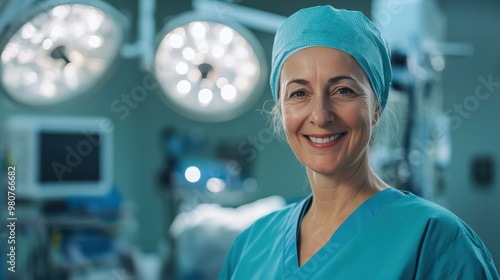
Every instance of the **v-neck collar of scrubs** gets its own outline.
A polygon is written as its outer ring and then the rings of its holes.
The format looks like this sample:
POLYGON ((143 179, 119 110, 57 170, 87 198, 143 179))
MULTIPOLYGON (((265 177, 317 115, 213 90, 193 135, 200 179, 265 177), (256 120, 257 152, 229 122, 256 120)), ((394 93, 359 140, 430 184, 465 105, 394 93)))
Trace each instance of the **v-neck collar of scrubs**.
POLYGON ((342 249, 356 234, 369 221, 382 210, 400 198, 406 195, 402 192, 392 188, 388 188, 379 192, 372 196, 364 202, 343 222, 324 246, 319 250, 303 265, 299 269, 298 253, 298 239, 302 220, 312 202, 312 195, 310 195, 290 211, 286 227, 284 257, 283 255, 285 279, 289 279, 295 273, 300 270, 313 271, 317 271, 329 261, 337 256, 342 249))

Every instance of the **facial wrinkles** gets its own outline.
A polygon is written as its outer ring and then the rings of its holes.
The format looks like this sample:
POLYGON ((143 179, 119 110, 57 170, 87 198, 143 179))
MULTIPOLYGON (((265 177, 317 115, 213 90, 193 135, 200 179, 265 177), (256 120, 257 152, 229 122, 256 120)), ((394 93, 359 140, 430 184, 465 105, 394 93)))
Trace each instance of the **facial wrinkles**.
POLYGON ((330 91, 334 87, 349 87, 359 95, 368 95, 373 94, 368 80, 364 72, 356 67, 350 61, 350 67, 340 68, 333 72, 324 69, 331 69, 327 62, 319 61, 306 61, 302 65, 294 66, 295 69, 290 71, 282 71, 280 79, 280 85, 279 100, 282 105, 285 100, 285 106, 288 97, 291 92, 299 88, 305 88, 315 94, 319 94, 330 91), (343 79, 335 84, 329 84, 328 80, 341 76, 350 78, 348 79, 343 79), (293 81, 300 80, 306 82, 307 86, 293 81), (312 66, 307 65, 312 63, 312 66))
POLYGON ((351 138, 350 148, 355 149, 359 149, 358 153, 359 155, 353 163, 353 168, 355 169, 363 164, 362 162, 366 157, 368 152, 367 150, 371 135, 372 131, 371 125, 373 116, 373 107, 372 102, 373 98, 370 90, 363 95, 361 100, 358 104, 358 110, 359 114, 355 117, 359 118, 356 122, 361 126, 357 128, 358 134, 356 138, 351 138))
MULTIPOLYGON (((306 59, 296 60, 291 63, 288 58, 281 70, 279 79, 280 83, 278 95, 278 100, 282 100, 285 92, 287 92, 286 87, 287 83, 295 79, 312 80, 317 80, 318 82, 329 78, 330 73, 325 69, 335 69, 338 75, 342 74, 345 76, 349 76, 354 79, 355 87, 361 92, 374 94, 372 87, 366 75, 359 64, 348 54, 339 51, 336 57, 337 61, 325 60, 322 56, 310 57, 306 59), (284 72, 290 72, 290 69, 292 69, 291 73, 284 74, 284 72), (285 64, 290 64, 287 70, 285 64), (317 79, 309 78, 307 77, 313 77, 317 79)), ((319 49, 324 47, 315 47, 319 49)))
POLYGON ((349 54, 344 54, 343 56, 344 63, 350 66, 350 70, 356 80, 356 85, 358 88, 358 100, 357 104, 359 113, 356 117, 360 118, 357 122, 361 127, 357 130, 360 134, 356 139, 352 138, 350 147, 356 148, 356 142, 364 147, 359 153, 359 157, 353 162, 355 169, 361 165, 360 161, 366 156, 366 148, 371 136, 371 126, 373 114, 373 103, 375 96, 366 75, 359 65, 358 68, 355 61, 349 58, 349 54), (359 142, 359 138, 363 139, 363 141, 359 142))
MULTIPOLYGON (((355 133, 350 133, 345 152, 337 155, 341 157, 350 154, 352 158, 347 165, 343 165, 338 171, 343 171, 343 177, 337 179, 353 181, 349 174, 357 174, 359 169, 363 168, 371 133, 371 127, 374 109, 375 97, 365 73, 357 63, 347 54, 332 59, 328 59, 309 53, 308 57, 303 56, 292 61, 286 61, 281 73, 279 100, 283 115, 283 123, 287 138, 297 154, 303 156, 298 159, 307 161, 309 154, 300 143, 302 138, 297 138, 298 133, 322 133, 318 130, 314 130, 306 116, 312 113, 334 114, 334 121, 330 124, 340 128, 350 127, 355 133), (342 87, 351 88, 355 93, 353 98, 341 96, 330 98, 330 93, 342 87), (307 92, 307 97, 303 99, 289 99, 290 92, 298 89, 302 89, 307 92), (329 84, 329 80, 339 76, 346 76, 352 78, 342 80, 334 84, 329 84), (307 81, 307 85, 291 82, 296 79, 307 81), (312 104, 319 100, 319 94, 324 104, 312 104), (308 98, 314 95, 314 102, 308 98), (341 118, 335 118, 338 113, 341 118), (309 106, 318 106, 313 109, 309 106), (324 112, 318 110, 329 111, 324 112)), ((330 126, 331 132, 336 131, 330 126)))

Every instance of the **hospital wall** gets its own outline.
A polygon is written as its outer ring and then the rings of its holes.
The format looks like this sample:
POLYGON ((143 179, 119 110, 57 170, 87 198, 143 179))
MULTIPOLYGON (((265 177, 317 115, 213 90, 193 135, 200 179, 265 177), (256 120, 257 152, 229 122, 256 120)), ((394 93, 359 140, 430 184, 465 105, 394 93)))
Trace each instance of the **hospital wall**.
POLYGON ((498 268, 500 268, 500 181, 498 177, 500 173, 500 149, 499 145, 500 131, 500 63, 500 35, 494 29, 500 25, 500 2, 492 0, 472 1, 462 0, 458 1, 441 1, 441 6, 447 22, 447 41, 470 43, 474 46, 474 53, 467 57, 446 57, 446 67, 443 74, 444 96, 443 108, 452 120, 452 160, 449 168, 446 193, 449 209, 463 219, 479 234, 490 250, 498 268), (489 187, 482 187, 473 183, 471 172, 473 158, 484 155, 491 157, 494 163, 494 183, 489 187), (488 87, 480 80, 484 78, 487 82, 490 78, 494 82, 488 87), (456 105, 464 107, 462 114, 454 109, 456 105))

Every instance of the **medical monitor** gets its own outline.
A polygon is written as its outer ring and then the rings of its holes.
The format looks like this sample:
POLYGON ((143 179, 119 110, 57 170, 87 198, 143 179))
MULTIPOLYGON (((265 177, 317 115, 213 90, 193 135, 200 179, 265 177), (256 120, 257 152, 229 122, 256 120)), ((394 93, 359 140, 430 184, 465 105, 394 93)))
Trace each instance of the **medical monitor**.
POLYGON ((4 123, 6 164, 16 168, 16 196, 32 199, 55 199, 74 196, 102 195, 108 192, 112 184, 112 124, 108 119, 99 117, 33 116, 12 116, 4 123))

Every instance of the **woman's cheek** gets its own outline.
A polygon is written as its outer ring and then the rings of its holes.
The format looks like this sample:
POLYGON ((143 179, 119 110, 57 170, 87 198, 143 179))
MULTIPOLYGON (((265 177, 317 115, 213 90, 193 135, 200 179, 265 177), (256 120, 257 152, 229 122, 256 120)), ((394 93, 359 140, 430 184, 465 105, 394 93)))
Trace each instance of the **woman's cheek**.
POLYGON ((297 125, 296 116, 293 115, 286 112, 284 112, 283 117, 283 124, 284 126, 286 131, 292 131, 296 129, 295 126, 297 125))
POLYGON ((358 104, 357 108, 356 113, 351 115, 351 116, 355 121, 356 123, 360 123, 367 126, 371 124, 371 117, 372 113, 370 107, 371 109, 371 106, 369 102, 369 100, 363 100, 358 104))

